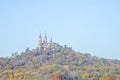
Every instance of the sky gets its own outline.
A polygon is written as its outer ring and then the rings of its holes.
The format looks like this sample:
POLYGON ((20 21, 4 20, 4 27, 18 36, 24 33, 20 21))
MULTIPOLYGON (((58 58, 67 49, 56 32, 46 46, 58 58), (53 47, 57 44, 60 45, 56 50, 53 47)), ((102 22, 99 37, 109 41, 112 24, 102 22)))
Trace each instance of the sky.
POLYGON ((61 45, 67 45, 71 47, 76 51, 82 52, 85 53, 90 53, 91 55, 110 59, 119 59, 120 61, 120 4, 120 0, 0 0, 0 57, 9 57, 12 53, 16 52, 21 53, 21 52, 26 50, 26 48, 35 49, 37 46, 38 35, 41 33, 43 37, 46 32, 49 40, 52 38, 54 42, 56 42, 60 44, 61 45))

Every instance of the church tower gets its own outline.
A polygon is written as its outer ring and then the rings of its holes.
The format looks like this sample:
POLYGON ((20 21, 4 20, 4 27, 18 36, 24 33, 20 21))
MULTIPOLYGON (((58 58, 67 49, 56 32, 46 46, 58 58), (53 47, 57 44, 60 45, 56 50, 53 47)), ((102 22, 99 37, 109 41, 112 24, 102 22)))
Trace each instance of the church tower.
POLYGON ((42 38, 41 33, 38 38, 38 49, 41 50, 42 48, 42 38))
POLYGON ((47 37, 46 32, 43 40, 43 44, 47 45, 47 37))
POLYGON ((46 51, 48 47, 47 36, 45 32, 45 35, 43 39, 43 43, 44 51, 46 51))

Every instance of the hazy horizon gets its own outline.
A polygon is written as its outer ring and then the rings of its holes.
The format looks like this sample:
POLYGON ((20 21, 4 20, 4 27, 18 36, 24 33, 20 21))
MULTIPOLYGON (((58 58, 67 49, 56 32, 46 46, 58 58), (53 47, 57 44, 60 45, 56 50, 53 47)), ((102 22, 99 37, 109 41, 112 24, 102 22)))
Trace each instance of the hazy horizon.
POLYGON ((1 36, 0 43, 0 57, 4 57, 9 56, 13 53, 15 52, 19 52, 19 53, 26 50, 26 48, 28 48, 33 49, 37 47, 37 42, 40 31, 43 37, 46 32, 49 40, 52 38, 54 42, 56 42, 60 44, 61 45, 67 45, 71 47, 76 51, 79 51, 85 53, 89 53, 94 56, 94 55, 100 57, 112 59, 119 59, 120 61, 120 36, 119 38, 120 32, 120 5, 120 1, 118 0, 73 0, 75 1, 69 0, 62 0, 58 1, 54 0, 48 0, 44 1, 38 0, 22 0, 18 1, 14 0, 7 0, 3 1, 0 1, 0 38, 1 36))

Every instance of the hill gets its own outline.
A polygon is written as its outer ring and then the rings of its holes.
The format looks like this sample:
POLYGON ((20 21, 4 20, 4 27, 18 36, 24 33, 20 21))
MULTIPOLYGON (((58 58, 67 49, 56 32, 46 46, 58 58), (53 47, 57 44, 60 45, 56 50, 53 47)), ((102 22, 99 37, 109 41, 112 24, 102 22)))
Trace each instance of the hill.
MULTIPOLYGON (((115 60, 109 59, 99 58, 95 56, 91 56, 90 54, 87 54, 79 52, 74 51, 71 47, 63 46, 62 46, 52 41, 48 43, 49 45, 48 47, 44 46, 39 46, 38 48, 31 50, 28 48, 23 52, 19 54, 18 53, 14 53, 8 58, 0 58, 0 80, 120 80, 120 62, 119 60, 115 60)), ((42 44, 43 45, 46 43, 42 44)), ((40 42, 39 43, 40 45, 40 42)))

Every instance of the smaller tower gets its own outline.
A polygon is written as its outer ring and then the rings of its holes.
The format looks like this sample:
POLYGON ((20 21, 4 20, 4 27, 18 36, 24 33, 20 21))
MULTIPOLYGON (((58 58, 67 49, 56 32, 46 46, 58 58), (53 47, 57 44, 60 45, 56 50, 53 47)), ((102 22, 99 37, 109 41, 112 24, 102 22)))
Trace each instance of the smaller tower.
POLYGON ((50 43, 52 44, 53 42, 51 37, 50 43))
POLYGON ((51 37, 50 43, 50 47, 53 48, 53 42, 51 37))
POLYGON ((42 48, 42 39, 41 32, 38 38, 38 49, 41 50, 42 48))

